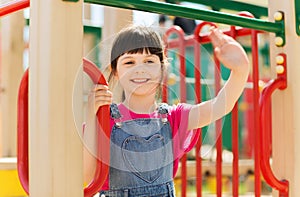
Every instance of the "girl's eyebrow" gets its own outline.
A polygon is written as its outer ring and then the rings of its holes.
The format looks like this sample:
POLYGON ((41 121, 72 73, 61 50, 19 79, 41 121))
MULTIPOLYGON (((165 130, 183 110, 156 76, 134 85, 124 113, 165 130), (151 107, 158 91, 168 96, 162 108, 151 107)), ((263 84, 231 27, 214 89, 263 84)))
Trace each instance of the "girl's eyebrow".
MULTIPOLYGON (((126 60, 127 59, 131 59, 135 57, 131 55, 124 55, 124 56, 120 58, 120 61, 126 60)), ((155 55, 153 54, 148 54, 147 53, 146 58, 151 57, 155 57, 155 55)))
POLYGON ((151 54, 150 54, 145 57, 155 57, 157 55, 151 54))
POLYGON ((134 57, 132 56, 124 56, 126 57, 121 57, 120 60, 121 61, 128 59, 130 59, 134 57))

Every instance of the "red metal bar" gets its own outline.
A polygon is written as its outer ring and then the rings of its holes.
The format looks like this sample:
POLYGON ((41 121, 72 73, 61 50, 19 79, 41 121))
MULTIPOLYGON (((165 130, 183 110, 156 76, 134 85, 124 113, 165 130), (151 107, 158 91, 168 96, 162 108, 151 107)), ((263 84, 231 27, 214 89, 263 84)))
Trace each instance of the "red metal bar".
POLYGON ((162 102, 167 103, 168 103, 168 76, 164 76, 162 88, 162 102))
POLYGON ((260 165, 259 163, 260 159, 260 152, 259 133, 260 114, 259 107, 259 99, 260 95, 259 88, 259 70, 258 49, 257 32, 253 29, 251 34, 252 44, 252 49, 253 67, 253 71, 252 75, 253 81, 253 108, 254 114, 253 112, 254 126, 254 134, 255 142, 254 147, 255 173, 254 171, 255 179, 255 195, 256 197, 260 197, 261 195, 261 186, 260 165))
MULTIPOLYGON (((255 140, 254 149, 255 171, 254 173, 255 175, 255 197, 259 197, 261 193, 261 188, 260 167, 259 162, 260 160, 260 147, 258 138, 259 138, 258 134, 259 130, 259 120, 260 116, 259 109, 259 95, 260 97, 259 88, 259 71, 258 50, 258 41, 257 37, 258 31, 254 30, 251 30, 252 53, 253 65, 252 82, 253 80, 253 108, 254 136, 255 140)), ((239 15, 253 18, 254 16, 249 13, 243 12, 239 15)))
POLYGON ((273 188, 278 189, 280 197, 289 197, 289 183, 286 179, 281 181, 277 179, 273 173, 269 162, 271 155, 270 149, 271 149, 271 128, 272 121, 271 114, 269 113, 271 106, 271 96, 273 92, 277 89, 283 90, 287 87, 286 62, 286 54, 279 54, 284 57, 284 62, 282 66, 284 67, 284 71, 282 74, 278 74, 277 79, 269 81, 265 87, 262 93, 259 104, 260 104, 261 122, 264 122, 260 126, 260 139, 261 151, 262 151, 260 163, 261 167, 261 171, 263 175, 266 182, 273 188))
MULTIPOLYGON (((217 197, 221 197, 222 195, 222 120, 220 119, 218 120, 217 120, 215 124, 216 140, 216 191, 217 197)), ((219 60, 216 57, 216 56, 214 52, 215 68, 214 72, 215 88, 215 96, 220 91, 221 87, 221 69, 219 60)))
POLYGON ((4 16, 11 13, 21 10, 25 8, 28 8, 30 5, 30 1, 28 0, 14 0, 16 1, 11 1, 5 4, 1 5, 0 6, 0 17, 4 16))
MULTIPOLYGON (((166 72, 166 76, 164 76, 162 87, 162 102, 168 103, 168 72, 166 72)), ((163 40, 164 44, 167 46, 168 44, 168 38, 164 33, 163 40)), ((164 54, 168 55, 167 54, 168 47, 166 47, 165 46, 164 53, 164 54)))
POLYGON ((178 35, 179 50, 179 54, 180 72, 180 101, 182 102, 186 102, 186 79, 185 81, 186 76, 186 72, 185 53, 185 46, 186 48, 185 41, 185 35, 182 29, 178 26, 174 26, 172 27, 166 31, 164 38, 165 41, 170 35, 175 33, 176 34, 178 35))
MULTIPOLYGON (((170 35, 174 33, 178 35, 179 47, 179 52, 180 70, 180 102, 186 103, 186 79, 185 81, 186 76, 186 72, 185 55, 185 35, 183 30, 178 26, 174 26, 169 29, 166 32, 164 36, 165 43, 168 43, 167 39, 170 35)), ((186 197, 187 183, 187 174, 186 163, 187 157, 185 153, 181 159, 181 191, 182 197, 186 197)))
MULTIPOLYGON (((21 81, 19 89, 18 102, 18 119, 17 134, 18 132, 17 141, 17 152, 17 165, 19 178, 22 186, 27 194, 29 194, 28 164, 28 76, 29 74, 27 69, 21 81)), ((100 190, 103 184, 107 177, 109 169, 109 149, 106 148, 109 147, 110 132, 109 115, 109 105, 100 108, 97 113, 98 124, 97 128, 98 136, 98 151, 97 166, 94 178, 90 184, 84 189, 84 193, 86 197, 92 196, 100 190)), ((83 58, 83 68, 86 73, 90 76, 94 83, 104 84, 108 85, 104 77, 98 68, 91 62, 83 58)))
MULTIPOLYGON (((110 153, 109 149, 110 145, 110 126, 109 113, 110 115, 109 104, 104 106, 100 107, 97 113, 97 123, 98 142, 97 165, 95 173, 94 178, 88 186, 84 190, 84 196, 88 197, 92 196, 98 192, 99 192, 107 177, 109 172, 109 161, 110 153)), ((91 78, 95 84, 101 84, 108 85, 105 78, 97 67, 90 61, 84 58, 83 61, 83 69, 91 78)))
MULTIPOLYGON (((194 62, 195 82, 195 102, 200 104, 201 100, 201 60, 200 62, 201 52, 199 42, 200 38, 199 33, 201 30, 200 23, 196 28, 194 34, 195 39, 194 46, 194 62)), ((196 185, 197 197, 201 197, 202 195, 202 169, 201 152, 202 138, 201 129, 198 129, 199 135, 200 133, 199 139, 196 145, 196 156, 195 154, 196 160, 196 185)))
MULTIPOLYGON (((207 25, 214 26, 215 26, 215 24, 208 22, 203 22, 197 26, 194 32, 194 62, 195 82, 195 103, 200 103, 202 99, 201 98, 201 63, 200 59, 201 55, 200 45, 201 39, 200 33, 203 27, 207 25)), ((201 197, 202 195, 202 162, 200 153, 201 151, 202 140, 202 136, 201 132, 202 132, 201 128, 196 130, 199 134, 199 139, 196 145, 196 185, 197 197, 201 197)))
POLYGON ((233 156, 232 173, 233 171, 232 178, 232 196, 234 197, 238 197, 239 193, 238 188, 239 190, 239 145, 238 126, 238 104, 236 103, 232 111, 232 150, 233 156))
MULTIPOLYGON (((215 124, 216 140, 216 154, 217 152, 216 159, 216 180, 217 184, 216 185, 217 197, 221 197, 222 195, 222 120, 220 119, 218 120, 217 120, 215 124)), ((221 76, 220 63, 214 54, 214 56, 216 65, 215 66, 215 94, 217 95, 221 88, 221 76)))
MULTIPOLYGON (((244 29, 236 29, 236 36, 244 36, 251 35, 251 31, 253 30, 242 28, 244 29)), ((179 47, 178 39, 173 39, 168 42, 168 49, 177 48, 179 47)), ((194 42, 194 36, 186 36, 185 39, 185 46, 193 46, 194 42)), ((201 39, 200 43, 203 44, 210 43, 210 40, 208 36, 208 33, 203 33, 205 34, 201 35, 201 39)), ((223 33, 227 35, 231 35, 231 31, 224 31, 223 33)), ((262 33, 262 31, 257 31, 258 33, 262 33)))
MULTIPOLYGON (((232 151, 233 155, 232 172, 232 196, 234 197, 238 197, 239 181, 239 141, 238 130, 239 132, 238 123, 238 104, 237 101, 232 111, 232 151)), ((231 26, 230 31, 231 31, 230 36, 234 38, 236 38, 236 28, 235 26, 231 26)))
POLYGON ((18 96, 17 129, 17 163, 18 175, 22 186, 24 190, 27 194, 29 194, 28 171, 28 81, 29 73, 28 69, 27 69, 24 74, 21 81, 19 88, 18 96))

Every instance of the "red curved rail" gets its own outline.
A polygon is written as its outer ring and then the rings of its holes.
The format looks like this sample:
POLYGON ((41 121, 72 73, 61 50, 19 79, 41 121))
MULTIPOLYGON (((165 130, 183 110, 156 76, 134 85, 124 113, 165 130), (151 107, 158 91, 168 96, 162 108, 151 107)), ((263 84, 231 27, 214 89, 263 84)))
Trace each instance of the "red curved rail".
MULTIPOLYGON (((201 63, 200 59, 201 55, 200 44, 203 37, 200 36, 200 32, 201 32, 204 26, 212 26, 216 27, 217 26, 213 23, 209 22, 202 22, 195 28, 194 35, 195 40, 194 43, 194 63, 195 83, 195 103, 200 103, 202 99, 201 92, 201 63)), ((196 154, 196 186, 197 194, 199 197, 202 192, 202 159, 200 155, 201 154, 196 154)), ((196 148, 196 153, 200 153, 201 149, 202 141, 202 129, 200 128, 195 132, 200 136, 196 136, 195 139, 200 139, 197 141, 196 148)))
POLYGON ((28 79, 29 73, 28 69, 27 69, 24 74, 21 81, 18 94, 17 125, 17 164, 18 174, 21 184, 23 188, 27 194, 29 193, 28 174, 28 79))
MULTIPOLYGON (((181 102, 185 102, 186 100, 186 87, 185 78, 186 74, 185 53, 185 35, 183 30, 178 26, 174 26, 172 27, 166 31, 163 37, 163 40, 165 44, 168 44, 168 37, 172 34, 177 34, 178 36, 179 49, 178 56, 179 54, 180 68, 180 98, 181 102)), ((163 99, 162 97, 163 102, 166 102, 167 100, 167 84, 164 84, 163 89, 163 99)), ((168 46, 164 49, 167 50, 168 46)))
POLYGON ((30 6, 30 1, 28 0, 16 0, 14 1, 10 1, 10 2, 0 6, 0 17, 14 12, 17 11, 21 10, 30 6))
MULTIPOLYGON (((181 27, 177 26, 174 26, 172 27, 166 31, 163 37, 164 43, 168 43, 167 38, 172 34, 177 34, 178 38, 179 47, 178 56, 179 54, 180 74, 180 102, 186 103, 186 79, 185 81, 186 73, 185 50, 185 34, 181 27)), ((187 166, 186 162, 187 158, 186 153, 181 159, 181 189, 182 197, 186 197, 187 185, 187 166)), ((163 87, 163 102, 167 102, 167 96, 166 91, 167 93, 167 88, 166 83, 163 87)))
MULTIPOLYGON (((18 101, 17 134, 18 132, 17 141, 17 166, 19 178, 22 186, 27 194, 29 194, 28 164, 28 79, 29 73, 27 69, 21 81, 19 89, 18 101)), ((108 104, 100 108, 97 113, 98 125, 97 124, 98 139, 99 147, 98 145, 97 166, 96 171, 94 175, 94 178, 88 186, 84 190, 84 195, 88 197, 92 196, 100 190, 103 184, 107 177, 109 170, 109 151, 100 151, 103 150, 108 150, 109 144, 110 134, 109 113, 110 113, 108 104)), ((103 84, 108 85, 104 77, 98 68, 91 62, 83 58, 83 67, 84 71, 90 76, 94 83, 103 84)))
MULTIPOLYGON (((273 188, 278 189, 280 197, 289 197, 289 183, 286 179, 281 181, 276 178, 271 168, 269 160, 271 156, 271 128, 272 120, 270 111, 271 109, 271 96, 273 92, 277 89, 285 89, 287 85, 286 75, 286 71, 285 69, 284 73, 279 75, 277 79, 268 82, 261 95, 259 103, 260 105, 260 113, 261 123, 265 123, 260 125, 260 130, 259 134, 261 150, 261 155, 260 163, 261 171, 263 175, 266 182, 273 188)), ((286 69, 286 65, 284 62, 284 68, 286 69)), ((286 57, 283 53, 282 56, 286 57)))
MULTIPOLYGON (((109 158, 110 154, 109 149, 110 129, 110 124, 109 113, 110 115, 109 105, 105 105, 100 108, 97 113, 97 123, 99 124, 97 127, 97 132, 99 133, 98 138, 98 146, 97 165, 95 173, 94 178, 88 186, 84 190, 84 196, 88 197, 92 196, 100 190, 106 179, 108 175, 109 169, 109 158), (100 151, 102 150, 107 150, 109 151, 100 151)), ((89 75, 95 84, 101 84, 108 85, 104 77, 98 68, 90 61, 86 59, 83 59, 83 67, 84 71, 89 75)))

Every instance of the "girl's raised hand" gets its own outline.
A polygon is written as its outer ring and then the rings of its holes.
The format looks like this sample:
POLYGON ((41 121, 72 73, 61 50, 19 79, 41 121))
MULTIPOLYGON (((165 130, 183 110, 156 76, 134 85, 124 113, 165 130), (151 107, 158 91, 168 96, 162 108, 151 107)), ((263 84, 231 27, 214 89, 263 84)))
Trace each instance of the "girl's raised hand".
POLYGON ((90 92, 88 100, 89 106, 94 108, 93 109, 94 113, 96 114, 99 108, 100 107, 104 105, 110 105, 112 102, 112 93, 106 85, 96 84, 93 90, 90 92))
POLYGON ((210 33, 209 36, 213 45, 216 56, 223 65, 230 69, 234 71, 238 71, 243 70, 248 68, 249 61, 245 52, 241 45, 235 40, 231 37, 224 34, 220 30, 216 28, 212 28, 210 33))

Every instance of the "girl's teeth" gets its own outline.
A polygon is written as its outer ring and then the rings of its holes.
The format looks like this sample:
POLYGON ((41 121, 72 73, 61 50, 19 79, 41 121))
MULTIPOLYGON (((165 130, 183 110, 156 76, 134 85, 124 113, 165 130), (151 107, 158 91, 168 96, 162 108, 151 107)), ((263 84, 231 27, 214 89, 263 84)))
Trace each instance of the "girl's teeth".
POLYGON ((133 82, 139 83, 146 82, 148 80, 146 79, 134 79, 133 82))

